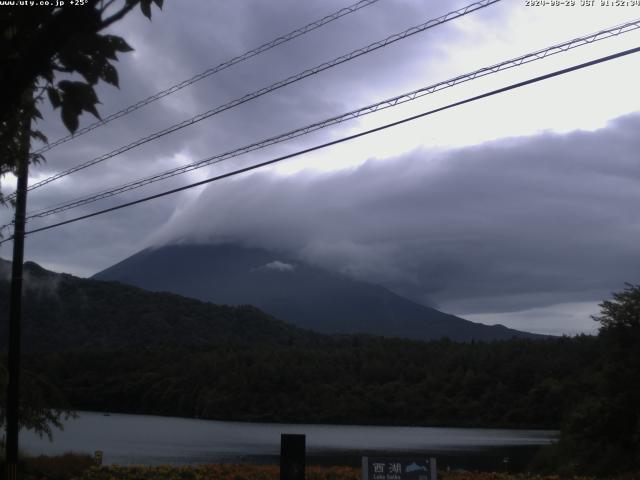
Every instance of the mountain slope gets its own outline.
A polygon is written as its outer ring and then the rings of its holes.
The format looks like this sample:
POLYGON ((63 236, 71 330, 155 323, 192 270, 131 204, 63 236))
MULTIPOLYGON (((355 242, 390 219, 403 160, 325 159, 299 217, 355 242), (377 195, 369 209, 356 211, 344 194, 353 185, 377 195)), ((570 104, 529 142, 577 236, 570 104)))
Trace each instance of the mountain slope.
POLYGON ((251 304, 286 322, 318 332, 333 334, 361 333, 426 340, 447 337, 457 341, 506 339, 513 337, 539 337, 535 335, 510 329, 500 325, 489 326, 468 321, 413 302, 397 295, 382 287, 359 281, 291 260, 261 249, 226 245, 172 245, 144 250, 97 274, 92 278, 100 280, 113 280, 154 291, 167 291, 202 300, 231 305, 251 304))
MULTIPOLYGON (((215 305, 168 293, 156 293, 117 283, 78 278, 70 275, 50 272, 28 261, 25 265, 24 321, 22 325, 23 347, 26 352, 60 351, 70 348, 95 347, 121 347, 137 345, 171 344, 176 345, 205 345, 223 343, 284 343, 317 339, 318 335, 304 331, 275 319, 251 306, 232 307, 215 305)), ((8 273, 11 264, 0 259, 0 315, 7 319, 9 290, 8 273)), ((0 345, 6 345, 7 322, 0 322, 0 345)))

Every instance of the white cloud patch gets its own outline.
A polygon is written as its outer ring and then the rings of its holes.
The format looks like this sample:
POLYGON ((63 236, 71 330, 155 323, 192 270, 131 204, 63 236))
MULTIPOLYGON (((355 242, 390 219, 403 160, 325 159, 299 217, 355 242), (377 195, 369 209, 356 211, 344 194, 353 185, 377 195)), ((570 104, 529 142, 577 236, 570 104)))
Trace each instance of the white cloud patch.
POLYGON ((293 264, 283 262, 276 260, 269 263, 260 268, 274 270, 282 272, 290 272, 295 270, 296 266, 293 264))

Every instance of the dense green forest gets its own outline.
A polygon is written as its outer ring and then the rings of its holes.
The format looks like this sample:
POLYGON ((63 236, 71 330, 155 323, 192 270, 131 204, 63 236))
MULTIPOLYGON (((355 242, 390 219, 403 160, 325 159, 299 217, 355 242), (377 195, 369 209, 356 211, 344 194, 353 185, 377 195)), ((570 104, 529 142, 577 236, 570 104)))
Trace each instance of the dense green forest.
POLYGON ((229 420, 426 425, 524 427, 558 427, 566 410, 590 389, 600 351, 598 341, 593 336, 540 341, 518 340, 489 343, 456 343, 445 340, 427 343, 370 337, 318 338, 299 341, 289 339, 280 343, 222 343, 205 347, 172 346, 68 351, 27 357, 26 364, 30 370, 59 386, 71 406, 76 409, 169 415, 229 420))

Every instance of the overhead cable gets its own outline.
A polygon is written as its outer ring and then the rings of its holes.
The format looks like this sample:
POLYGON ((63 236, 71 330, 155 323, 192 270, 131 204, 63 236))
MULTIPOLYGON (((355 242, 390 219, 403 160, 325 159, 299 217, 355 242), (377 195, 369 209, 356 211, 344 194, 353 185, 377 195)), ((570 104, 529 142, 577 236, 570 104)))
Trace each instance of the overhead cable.
POLYGON ((538 60, 585 45, 635 30, 640 29, 640 18, 626 23, 567 41, 480 69, 406 93, 336 116, 223 153, 179 167, 174 168, 151 176, 135 180, 111 189, 63 203, 27 215, 27 219, 44 217, 108 198, 163 180, 214 164, 313 132, 318 130, 388 108, 396 106, 456 85, 538 60))
POLYGON ((50 150, 59 145, 81 136, 112 121, 127 115, 141 108, 176 92, 197 82, 220 72, 234 65, 242 62, 323 26, 351 13, 378 2, 380 0, 362 0, 286 34, 278 37, 253 49, 208 69, 188 79, 176 84, 108 116, 80 129, 73 133, 51 142, 34 152, 40 154, 50 150))
MULTIPOLYGON (((481 0, 465 7, 448 13, 444 15, 390 36, 386 38, 363 47, 312 68, 267 86, 212 109, 123 146, 103 155, 51 176, 29 186, 28 190, 32 190, 121 154, 142 145, 199 122, 212 116, 250 101, 273 91, 369 53, 426 30, 458 18, 498 2, 502 0, 481 0)), ((10 200, 12 195, 6 196, 10 200)))
MULTIPOLYGON (((200 181, 125 203, 88 214, 27 231, 25 234, 31 234, 55 228, 139 204, 234 176, 254 170, 305 154, 355 139, 447 110, 482 99, 516 89, 585 68, 639 52, 640 46, 630 49, 546 74, 500 88, 409 117, 371 129, 289 154, 200 181)), ((1 244, 14 239, 10 237, 0 242, 1 244)))

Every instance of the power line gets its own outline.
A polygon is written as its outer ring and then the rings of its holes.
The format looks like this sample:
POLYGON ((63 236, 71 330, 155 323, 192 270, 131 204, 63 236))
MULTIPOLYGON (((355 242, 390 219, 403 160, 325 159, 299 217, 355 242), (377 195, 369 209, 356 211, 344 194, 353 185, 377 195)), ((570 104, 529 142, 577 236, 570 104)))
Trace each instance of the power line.
POLYGON ((91 124, 73 133, 49 143, 34 153, 41 154, 59 145, 81 136, 116 119, 123 117, 143 107, 228 68, 265 52, 273 48, 321 27, 342 17, 378 2, 380 0, 361 0, 320 19, 279 37, 273 40, 213 67, 142 100, 91 124))
MULTIPOLYGON (((295 157, 355 139, 443 111, 509 91, 595 65, 635 53, 640 52, 640 46, 577 65, 559 70, 527 80, 513 84, 456 102, 368 130, 279 157, 207 179, 177 188, 88 214, 43 227, 27 231, 25 234, 31 234, 47 230, 132 206, 217 181, 273 164, 295 157)), ((14 238, 10 237, 0 242, 2 244, 14 238)))
POLYGON ((127 183, 123 185, 88 196, 65 202, 35 213, 30 213, 26 219, 41 218, 104 199, 213 164, 217 163, 288 140, 334 125, 407 102, 458 84, 545 58, 549 56, 635 30, 640 28, 640 18, 603 30, 583 36, 508 60, 425 87, 406 93, 327 119, 220 154, 215 155, 199 161, 127 183))
MULTIPOLYGON (((47 178, 30 186, 28 190, 33 190, 58 179, 114 157, 139 146, 194 124, 212 116, 240 105, 278 89, 336 66, 424 31, 486 7, 502 0, 481 0, 465 7, 448 13, 444 15, 390 36, 386 38, 363 47, 307 70, 250 93, 169 127, 98 157, 47 178)), ((11 194, 6 198, 11 199, 11 194)))

